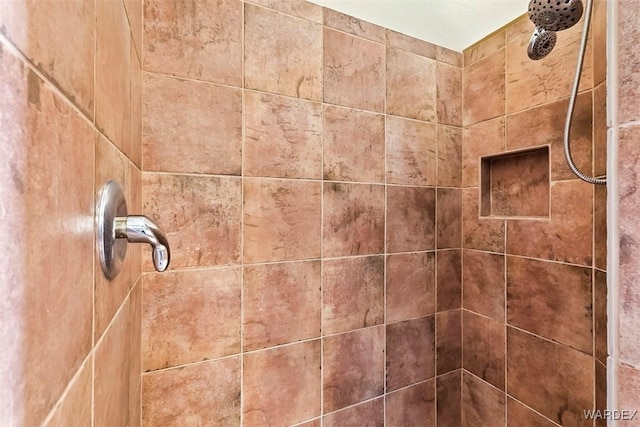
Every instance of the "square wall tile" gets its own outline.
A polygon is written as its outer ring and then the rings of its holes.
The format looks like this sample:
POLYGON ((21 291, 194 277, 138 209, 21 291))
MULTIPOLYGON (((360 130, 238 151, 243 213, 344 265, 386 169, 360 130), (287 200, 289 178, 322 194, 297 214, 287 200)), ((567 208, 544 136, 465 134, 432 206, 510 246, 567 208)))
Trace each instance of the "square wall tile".
POLYGON ((462 252, 459 250, 436 251, 437 267, 437 312, 461 308, 462 296, 462 252))
POLYGON ((582 351, 587 354, 593 354, 593 344, 592 269, 515 257, 507 257, 507 316, 509 324, 582 351))
POLYGON ((321 184, 313 182, 302 182, 283 180, 249 179, 244 182, 244 263, 319 258, 321 250, 321 184))
POLYGON ((461 128, 439 125, 437 127, 437 185, 447 187, 460 187, 462 184, 462 155, 463 133, 461 128))
POLYGON ((323 379, 324 413, 332 412, 380 395, 384 394, 384 330, 382 325, 377 327, 364 329, 330 337, 324 338, 323 355, 323 379))
POLYGON ((323 17, 324 11, 322 6, 303 0, 291 0, 284 2, 280 0, 248 0, 248 2, 300 18, 321 24, 323 23, 323 17))
POLYGON ((386 368, 387 391, 391 391, 431 378, 435 376, 435 316, 430 316, 386 325, 386 368))
POLYGON ((401 49, 389 47, 387 51, 386 64, 386 113, 392 115, 432 122, 436 122, 436 61, 401 49))
POLYGON ((437 217, 436 221, 437 235, 437 249, 460 248, 462 243, 462 194, 461 189, 437 188, 437 217))
POLYGON ((385 181, 385 115, 377 114, 351 109, 341 108, 333 106, 325 106, 324 115, 324 157, 323 176, 325 180, 344 181, 359 181, 376 183, 385 181))
POLYGON ((322 73, 323 47, 322 25, 245 3, 244 56, 244 84, 246 88, 295 97, 320 101, 322 100, 323 77, 322 73), (275 51, 279 54, 274 56, 275 51))
MULTIPOLYGON (((336 31, 325 27, 324 32, 324 102, 337 105, 378 112, 384 112, 385 96, 385 46, 336 31)), ((308 48, 304 47, 304 54, 308 55, 308 48)))
POLYGON ((244 303, 243 338, 245 352, 320 336, 321 304, 321 268, 320 261, 312 261, 252 266, 245 266, 244 271, 244 303))
POLYGON ((505 245, 505 221, 501 219, 480 219, 479 202, 480 197, 478 188, 464 188, 462 192, 463 247, 471 249, 496 252, 503 252, 505 245))
POLYGON ((388 186, 387 191, 387 224, 386 229, 387 249, 388 253, 430 250, 435 250, 435 189, 431 188, 407 187, 400 187, 388 186))
POLYGON ((506 44, 506 30, 501 29, 464 50, 464 66, 467 67, 492 54, 504 48, 506 44))
POLYGON ((507 426, 512 427, 526 426, 535 427, 552 427, 557 426, 546 418, 509 396, 507 403, 507 426))
POLYGON ((467 309, 504 323, 505 319, 505 256, 472 250, 463 250, 463 306, 467 309))
MULTIPOLYGON (((322 174, 322 105, 309 101, 248 91, 244 91, 245 129, 244 176, 321 179, 322 174)), ((221 159, 228 161, 226 156, 221 159)))
MULTIPOLYGON (((131 106, 130 147, 129 152, 125 154, 129 157, 131 161, 138 169, 142 169, 142 157, 143 143, 142 139, 143 131, 143 73, 140 61, 135 51, 133 44, 131 44, 130 54, 131 58, 131 78, 130 86, 131 94, 131 106)), ((142 1, 136 0, 142 8, 142 1)))
MULTIPOLYGON (((198 176, 143 173, 143 211, 145 215, 155 219, 165 232, 171 245, 171 268, 190 267, 200 267, 236 263, 240 262, 241 214, 242 187, 240 178, 225 178, 206 176, 198 176), (171 203, 181 209, 167 209, 167 203, 171 203)), ((151 271, 150 255, 145 248, 144 263, 147 271, 151 271)))
POLYGON ((505 355, 506 327, 504 323, 464 310, 463 321, 463 365, 464 369, 492 385, 500 390, 505 391, 505 355))
POLYGON ((640 78, 640 56, 636 45, 640 32, 638 25, 640 21, 640 13, 631 0, 620 4, 628 7, 624 7, 624 12, 620 13, 620 17, 618 25, 619 38, 618 42, 620 83, 619 92, 620 96, 619 105, 619 122, 624 123, 640 119, 640 90, 637 85, 640 78))
POLYGON ((143 155, 145 171, 218 174, 223 175, 240 175, 242 171, 242 98, 240 89, 218 86, 212 84, 145 73, 144 77, 143 132, 143 155))
POLYGON ((323 256, 328 257, 371 254, 384 253, 385 199, 385 188, 381 185, 346 184, 334 183, 325 183, 323 194, 323 256))
POLYGON ((437 374, 440 375, 458 369, 462 367, 462 310, 451 310, 449 311, 436 314, 436 344, 437 374))
POLYGON ((462 385, 462 427, 492 426, 504 426, 506 417, 506 398, 505 393, 493 387, 475 376, 464 371, 462 385))
POLYGON ((243 413, 245 426, 272 425, 291 425, 320 415, 321 388, 320 377, 320 358, 321 348, 319 340, 281 347, 244 355, 243 385, 244 401, 243 413))
POLYGON ((387 46, 403 49, 416 54, 432 59, 436 59, 437 55, 437 45, 409 36, 386 28, 387 42, 387 46))
POLYGON ((143 372, 187 364, 229 355, 240 352, 241 282, 241 271, 239 267, 145 274, 143 281, 144 286, 143 309, 143 372))
MULTIPOLYGON (((637 410, 636 408, 640 407, 640 370, 621 364, 619 367, 619 376, 620 380, 619 387, 619 408, 629 408, 632 410, 637 410)), ((623 427, 631 427, 637 422, 630 422, 626 423, 622 422, 619 424, 623 427)))
POLYGON ((436 186, 436 155, 437 145, 435 124, 391 116, 387 116, 386 125, 386 153, 387 182, 392 184, 425 185, 436 186))
MULTIPOLYGON (((607 409, 607 381, 607 367, 596 360, 595 363, 595 409, 603 411, 607 409)), ((607 420, 601 419, 596 421, 596 427, 607 427, 607 420)))
POLYGON ((323 334, 327 335, 380 324, 384 322, 384 257, 376 256, 323 261, 323 281, 322 285, 323 301, 322 316, 323 334))
POLYGON ((137 58, 142 58, 142 51, 143 47, 142 43, 143 31, 143 0, 124 0, 124 3, 131 31, 132 46, 137 58))
POLYGON ((436 69, 437 99, 437 119, 439 124, 455 126, 462 126, 462 70, 460 67, 438 62, 436 69))
POLYGON ((394 322, 428 315, 435 313, 435 269, 435 253, 416 253, 391 255, 387 256, 386 275, 386 322, 394 322))
POLYGON ((93 358, 88 357, 81 367, 79 372, 69 385, 69 387, 66 393, 52 410, 52 415, 49 419, 43 426, 48 427, 63 427, 71 425, 79 425, 90 426, 92 422, 92 410, 93 366, 93 358))
POLYGON ((498 118, 467 127, 463 130, 462 149, 462 185, 465 187, 474 187, 479 186, 480 172, 479 173, 480 161, 480 157, 499 153, 505 150, 505 138, 506 132, 504 117, 498 118))
MULTIPOLYGON (((608 129, 607 120, 607 86, 605 81, 593 90, 593 161, 594 175, 599 176, 606 175, 607 165, 607 143, 608 137, 607 133, 608 129)), ((595 3, 605 3, 607 1, 599 0, 595 3)))
POLYGON ((157 371, 142 375, 142 425, 146 427, 168 425, 240 425, 241 357, 231 357, 197 364, 175 369, 157 371))
POLYGON ((599 270, 594 270, 594 282, 593 286, 594 298, 594 307, 593 311, 594 321, 594 356, 603 364, 607 363, 608 350, 607 343, 608 337, 607 324, 608 320, 607 311, 607 273, 599 270))
POLYGON ((150 0, 144 2, 144 49, 143 54, 145 70, 198 80, 240 87, 242 82, 242 3, 235 0, 209 0, 201 1, 181 0, 168 2, 163 0, 150 0))
POLYGON ((353 35, 384 44, 386 40, 385 28, 379 26, 343 13, 328 8, 324 8, 324 25, 331 28, 353 35))
POLYGON ((463 53, 440 46, 436 46, 436 57, 437 61, 441 62, 458 67, 463 67, 463 53))
POLYGON ((602 185, 598 185, 594 187, 594 214, 593 218, 594 222, 594 258, 593 263, 596 268, 603 270, 607 270, 607 236, 608 232, 607 227, 607 187, 602 185))
POLYGON ((439 427, 458 427, 462 425, 462 409, 461 405, 462 401, 461 380, 462 370, 458 370, 436 377, 436 395, 437 419, 439 427))
POLYGON ((384 427, 384 401, 382 397, 365 403, 350 407, 324 416, 323 421, 323 427, 329 427, 360 426, 384 427))
POLYGON ((468 126, 500 116, 505 115, 505 50, 502 49, 463 69, 463 125, 468 126))
POLYGON ((385 397, 386 401, 386 426, 391 427, 420 426, 426 426, 436 427, 436 399, 435 380, 432 379, 389 394, 385 397))

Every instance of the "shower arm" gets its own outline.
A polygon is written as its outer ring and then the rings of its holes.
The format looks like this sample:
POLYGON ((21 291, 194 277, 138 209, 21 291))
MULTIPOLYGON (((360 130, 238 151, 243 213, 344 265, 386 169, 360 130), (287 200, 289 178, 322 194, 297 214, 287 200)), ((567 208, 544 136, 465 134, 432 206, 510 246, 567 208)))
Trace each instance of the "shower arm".
POLYGON ((563 142, 565 158, 570 170, 578 177, 584 181, 591 184, 602 185, 606 185, 606 179, 592 177, 585 174, 579 170, 572 157, 570 146, 570 132, 576 100, 580 82, 587 42, 592 12, 592 6, 593 0, 586 0, 585 18, 581 38, 575 76, 568 107, 565 125, 563 142))

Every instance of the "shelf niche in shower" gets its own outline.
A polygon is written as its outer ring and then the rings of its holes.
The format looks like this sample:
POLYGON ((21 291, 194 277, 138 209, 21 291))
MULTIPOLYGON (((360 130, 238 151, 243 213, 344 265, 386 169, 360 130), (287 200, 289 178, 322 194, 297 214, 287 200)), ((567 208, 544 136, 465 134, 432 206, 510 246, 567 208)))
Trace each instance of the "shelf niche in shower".
POLYGON ((481 162, 480 216, 486 218, 548 219, 550 214, 549 200, 550 188, 549 146, 543 146, 535 148, 482 157, 481 162))

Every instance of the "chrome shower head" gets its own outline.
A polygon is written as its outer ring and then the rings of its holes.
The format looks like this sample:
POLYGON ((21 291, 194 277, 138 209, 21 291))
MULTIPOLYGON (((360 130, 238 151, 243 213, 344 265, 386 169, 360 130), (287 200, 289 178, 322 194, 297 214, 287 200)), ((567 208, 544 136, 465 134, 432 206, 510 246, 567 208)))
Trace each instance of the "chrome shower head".
POLYGON ((530 20, 539 28, 551 31, 559 31, 567 29, 578 23, 583 13, 583 5, 581 0, 530 0, 528 12, 530 20))
POLYGON ((556 32, 538 28, 536 28, 529 42, 527 52, 530 59, 535 60, 541 59, 548 55, 555 46, 557 37, 556 32))

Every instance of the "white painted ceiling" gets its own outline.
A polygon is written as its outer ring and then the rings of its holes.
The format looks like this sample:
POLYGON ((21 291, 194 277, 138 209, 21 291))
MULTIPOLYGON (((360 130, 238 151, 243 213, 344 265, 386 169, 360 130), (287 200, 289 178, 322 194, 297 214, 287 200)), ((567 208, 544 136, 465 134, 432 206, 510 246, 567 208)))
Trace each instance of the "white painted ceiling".
POLYGON ((518 17, 527 11, 529 0, 311 0, 312 2, 364 20, 459 52, 518 17))

